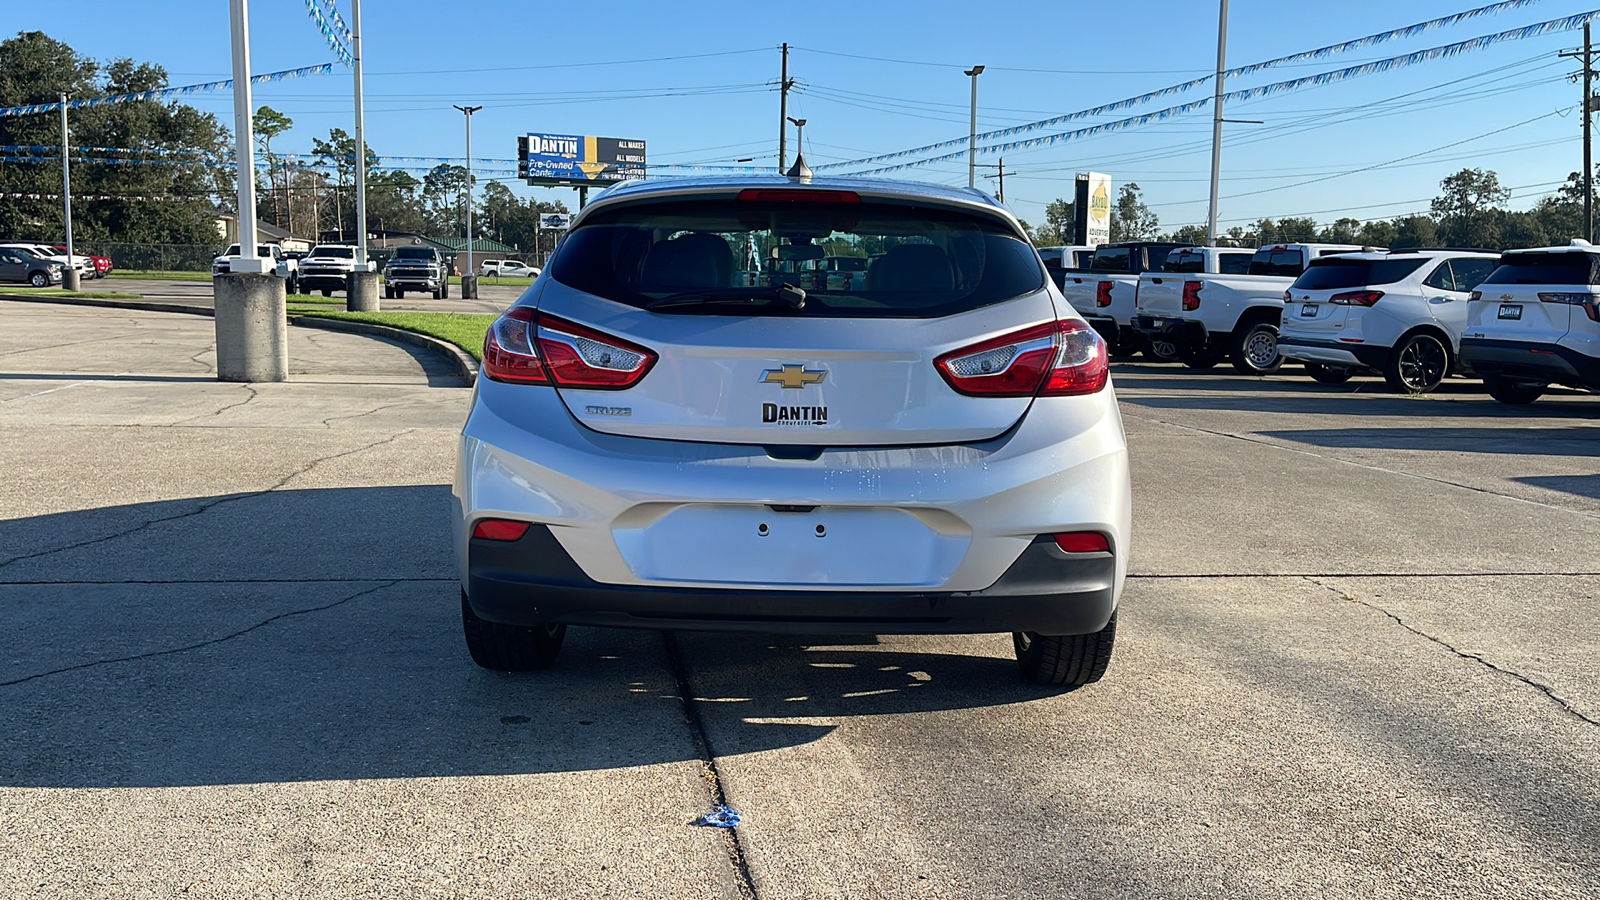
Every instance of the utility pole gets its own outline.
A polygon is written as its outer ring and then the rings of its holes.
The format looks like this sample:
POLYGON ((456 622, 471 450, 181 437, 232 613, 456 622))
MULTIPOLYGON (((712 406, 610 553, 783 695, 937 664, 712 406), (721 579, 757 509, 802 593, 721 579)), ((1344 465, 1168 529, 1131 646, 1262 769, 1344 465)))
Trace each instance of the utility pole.
POLYGON ((1213 138, 1207 234, 1207 246, 1216 246, 1219 212, 1220 158, 1223 118, 1224 73, 1226 62, 1226 44, 1229 0, 1220 0, 1217 62, 1214 87, 1213 116, 1213 138))
POLYGON ((971 111, 969 137, 969 188, 975 188, 976 174, 975 154, 976 144, 977 109, 977 78, 984 70, 984 65, 976 65, 963 73, 971 78, 971 111))
POLYGON ((463 106, 457 105, 453 107, 465 113, 466 127, 466 182, 465 187, 467 267, 462 276, 462 299, 476 299, 476 279, 473 258, 472 207, 472 195, 471 118, 474 113, 482 109, 482 106, 463 106))
POLYGON ((365 272, 368 259, 366 208, 366 175, 364 131, 361 0, 352 0, 352 47, 354 82, 356 177, 356 189, 357 269, 365 272))
POLYGON ((69 159, 69 135, 67 115, 67 95, 63 92, 60 97, 61 141, 61 151, 63 174, 63 183, 62 196, 64 204, 65 237, 67 246, 68 264, 63 276, 63 286, 68 290, 77 290, 80 284, 75 266, 71 208, 70 166, 69 159))
POLYGON ((998 180, 998 187, 996 199, 1003 204, 1004 202, 1004 179, 1007 174, 1014 175, 1018 173, 1005 171, 1003 157, 1000 157, 996 164, 978 164, 979 167, 988 168, 997 168, 997 173, 992 175, 988 174, 983 175, 986 178, 993 178, 998 180))
POLYGON ((1582 76, 1575 76, 1574 80, 1580 78, 1583 86, 1582 121, 1583 165, 1582 174, 1584 219, 1583 238, 1591 242, 1594 238, 1593 197, 1593 171, 1591 143, 1592 115, 1596 105, 1592 87, 1593 70, 1592 65, 1593 50, 1591 40, 1591 28, 1589 22, 1584 23, 1584 47, 1582 51, 1565 51, 1559 54, 1562 58, 1581 58, 1583 67, 1582 76))
POLYGON ((793 80, 788 77, 788 46, 786 42, 781 45, 782 61, 780 79, 780 129, 778 151, 778 171, 780 175, 786 170, 786 156, 787 102, 788 93, 794 84, 793 80))

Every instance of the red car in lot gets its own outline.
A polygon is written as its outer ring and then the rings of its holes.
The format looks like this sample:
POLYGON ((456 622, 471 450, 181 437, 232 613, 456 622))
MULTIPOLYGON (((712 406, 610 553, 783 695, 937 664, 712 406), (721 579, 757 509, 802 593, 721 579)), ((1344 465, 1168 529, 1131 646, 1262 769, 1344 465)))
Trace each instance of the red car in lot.
MULTIPOLYGON (((112 260, 108 257, 98 255, 84 254, 78 254, 89 256, 95 267, 97 278, 104 278, 113 268, 112 260)), ((67 255, 67 248, 63 246, 52 245, 52 249, 57 251, 63 255, 67 255)))

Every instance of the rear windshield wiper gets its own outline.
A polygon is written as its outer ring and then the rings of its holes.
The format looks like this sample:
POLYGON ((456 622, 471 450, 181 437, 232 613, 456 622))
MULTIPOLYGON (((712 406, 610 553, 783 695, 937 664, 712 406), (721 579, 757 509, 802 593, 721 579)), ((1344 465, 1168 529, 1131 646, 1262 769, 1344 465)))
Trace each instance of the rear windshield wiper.
POLYGON ((679 293, 657 299, 645 305, 645 309, 652 310, 674 307, 725 303, 736 304, 763 301, 780 300, 797 309, 805 307, 806 292, 799 287, 787 284, 770 287, 713 288, 679 293))

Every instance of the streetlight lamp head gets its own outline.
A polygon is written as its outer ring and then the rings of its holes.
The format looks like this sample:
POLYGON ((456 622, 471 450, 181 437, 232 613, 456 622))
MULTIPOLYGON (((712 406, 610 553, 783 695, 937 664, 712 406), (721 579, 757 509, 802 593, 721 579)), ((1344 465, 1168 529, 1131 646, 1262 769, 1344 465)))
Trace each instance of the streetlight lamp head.
POLYGON ((793 117, 787 117, 789 122, 796 125, 798 127, 804 127, 808 121, 802 118, 798 119, 793 117))
POLYGON ((971 69, 964 72, 965 75, 970 76, 976 76, 982 74, 985 68, 983 65, 976 65, 971 69))

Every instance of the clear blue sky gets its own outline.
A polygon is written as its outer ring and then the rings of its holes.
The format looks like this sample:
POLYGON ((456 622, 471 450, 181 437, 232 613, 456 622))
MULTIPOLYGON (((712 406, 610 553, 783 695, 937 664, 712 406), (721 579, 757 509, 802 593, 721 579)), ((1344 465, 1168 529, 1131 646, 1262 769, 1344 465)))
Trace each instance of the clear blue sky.
MULTIPOLYGON (((789 114, 808 119, 805 154, 812 165, 899 150, 965 135, 969 84, 961 70, 980 62, 980 129, 1012 125, 1095 106, 1202 75, 1215 65, 1217 3, 1198 0, 1113 4, 1083 2, 757 3, 742 2, 550 4, 496 0, 365 0, 368 142, 380 156, 462 156, 463 118, 451 104, 484 105, 474 119, 474 157, 515 157, 517 134, 534 131, 646 139, 651 162, 726 164, 748 157, 776 164, 778 43, 791 43, 791 75, 801 81, 789 114)), ((1229 117, 1265 120, 1265 125, 1229 125, 1224 146, 1221 215, 1224 225, 1282 216, 1381 218, 1425 208, 1442 177, 1467 165, 1493 169, 1514 192, 1511 206, 1525 208, 1581 166, 1576 64, 1554 54, 1581 45, 1581 31, 1512 42, 1454 58, 1231 106, 1229 117)), ((1005 156, 1008 202, 1021 216, 1038 223, 1045 202, 1071 194, 1074 173, 1092 168, 1140 185, 1166 228, 1205 220, 1211 113, 1203 110, 1158 124, 1005 156)), ((39 29, 98 59, 125 57, 162 64, 177 85, 229 77, 228 4, 222 0, 77 0, 68 7, 5 0, 4 31, 39 29)), ((1232 0, 1229 65, 1248 64, 1483 5, 1490 0, 1348 0, 1335 4, 1232 0)), ((1600 0, 1545 0, 1534 5, 1398 41, 1229 81, 1231 90, 1311 74, 1600 8, 1600 0)), ((303 153, 332 127, 352 128, 351 78, 342 66, 334 75, 258 87, 255 100, 291 115, 296 125, 274 149, 303 153)), ((300 0, 251 0, 253 68, 260 74, 334 59, 300 0)), ((924 167, 894 176, 964 184, 965 162, 924 167)), ((231 93, 189 100, 231 123, 231 93)), ((1203 88, 1122 115, 1203 97, 1203 88)), ((538 192, 574 204, 572 190, 538 192)), ((351 0, 337 0, 348 20, 351 0)))

